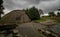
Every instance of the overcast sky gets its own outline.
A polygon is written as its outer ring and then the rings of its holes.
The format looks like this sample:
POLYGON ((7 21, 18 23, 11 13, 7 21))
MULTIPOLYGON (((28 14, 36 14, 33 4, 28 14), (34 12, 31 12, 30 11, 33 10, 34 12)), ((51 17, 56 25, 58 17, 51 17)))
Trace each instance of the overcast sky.
POLYGON ((5 8, 4 12, 5 10, 5 14, 6 13, 12 10, 19 9, 24 9, 22 8, 26 9, 24 8, 29 8, 33 6, 34 6, 39 9, 41 9, 46 13, 48 13, 50 11, 54 11, 60 8, 60 0, 4 0, 4 4, 3 4, 5 8))

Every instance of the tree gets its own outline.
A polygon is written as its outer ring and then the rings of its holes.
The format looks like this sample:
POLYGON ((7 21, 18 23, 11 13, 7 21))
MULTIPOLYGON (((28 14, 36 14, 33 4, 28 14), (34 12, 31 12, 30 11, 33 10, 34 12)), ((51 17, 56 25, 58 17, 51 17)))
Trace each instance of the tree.
POLYGON ((59 13, 58 11, 57 16, 60 16, 60 12, 59 13))
POLYGON ((0 20, 1 18, 1 14, 4 14, 3 9, 4 9, 3 4, 3 0, 0 0, 0 20))
POLYGON ((50 16, 55 16, 55 13, 53 12, 49 12, 49 16, 52 17, 50 16))
POLYGON ((44 14, 43 11, 44 10, 39 9, 39 14, 41 14, 39 15, 44 14))
POLYGON ((26 10, 26 14, 30 17, 31 20, 35 20, 40 19, 40 17, 38 9, 34 7, 33 7, 31 8, 30 8, 26 10))

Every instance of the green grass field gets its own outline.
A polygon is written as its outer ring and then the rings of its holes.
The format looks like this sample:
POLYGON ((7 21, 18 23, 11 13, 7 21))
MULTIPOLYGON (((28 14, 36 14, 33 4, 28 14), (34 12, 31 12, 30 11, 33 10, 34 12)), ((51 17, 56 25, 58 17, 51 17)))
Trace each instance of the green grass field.
POLYGON ((55 17, 57 16, 54 17, 44 16, 42 17, 38 20, 35 21, 39 22, 43 22, 41 23, 48 22, 50 21, 51 23, 53 20, 53 23, 60 23, 60 17, 55 17))

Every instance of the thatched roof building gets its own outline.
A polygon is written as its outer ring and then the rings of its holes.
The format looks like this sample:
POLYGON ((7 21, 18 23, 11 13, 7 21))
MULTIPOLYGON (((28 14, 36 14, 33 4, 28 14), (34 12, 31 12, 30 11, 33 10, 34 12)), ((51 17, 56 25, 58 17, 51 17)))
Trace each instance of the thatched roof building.
POLYGON ((20 10, 14 10, 10 12, 4 16, 2 18, 0 22, 0 23, 4 24, 11 23, 21 23, 30 22, 31 20, 30 19, 25 12, 26 11, 20 10))

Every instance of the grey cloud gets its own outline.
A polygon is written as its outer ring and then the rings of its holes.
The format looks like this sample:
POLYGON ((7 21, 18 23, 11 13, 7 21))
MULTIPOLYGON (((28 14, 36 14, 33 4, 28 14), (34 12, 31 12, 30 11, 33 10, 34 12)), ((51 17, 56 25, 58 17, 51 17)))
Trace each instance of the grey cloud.
POLYGON ((4 5, 5 9, 9 10, 18 9, 26 8, 31 6, 35 6, 40 9, 43 9, 45 12, 57 10, 59 7, 60 9, 60 4, 59 6, 60 0, 4 0, 4 5))
POLYGON ((38 4, 43 1, 54 1, 52 0, 23 0, 21 1, 26 1, 31 4, 38 4))
POLYGON ((42 4, 41 2, 38 7, 39 8, 43 9, 44 12, 47 13, 50 11, 57 11, 55 10, 60 9, 60 0, 55 0, 53 1, 44 2, 44 0, 42 4))

